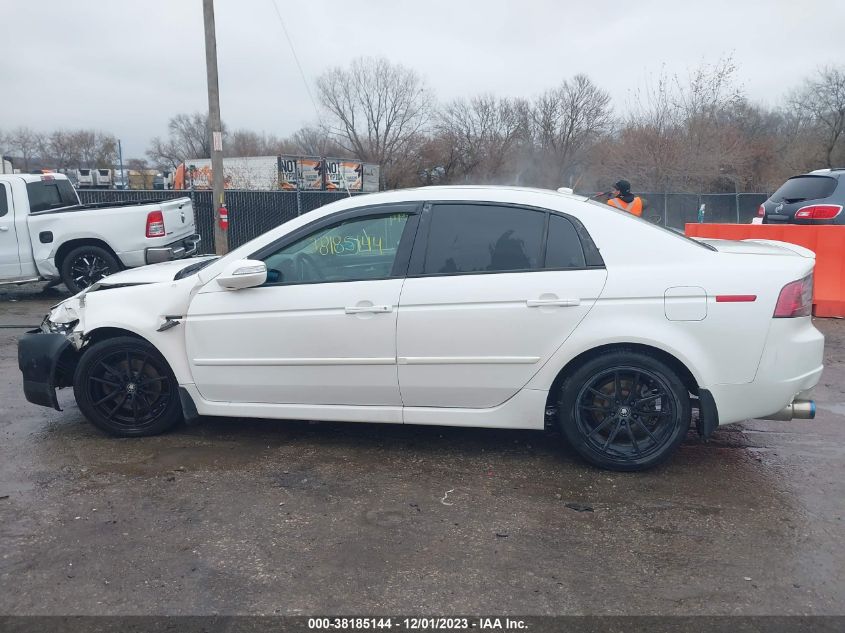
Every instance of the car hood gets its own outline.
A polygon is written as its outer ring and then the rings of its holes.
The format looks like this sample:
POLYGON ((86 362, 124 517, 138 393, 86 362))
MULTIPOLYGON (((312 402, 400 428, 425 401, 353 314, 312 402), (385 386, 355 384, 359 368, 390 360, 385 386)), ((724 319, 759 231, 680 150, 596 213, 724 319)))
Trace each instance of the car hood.
POLYGON ((792 255, 815 259, 815 253, 811 250, 798 245, 780 241, 770 240, 747 240, 737 241, 714 239, 708 239, 696 238, 701 242, 714 247, 718 252, 740 254, 777 255, 792 255))
POLYGON ((99 281, 88 290, 92 291, 101 288, 173 281, 176 274, 181 270, 190 265, 199 261, 214 259, 215 255, 195 258, 183 259, 159 263, 126 270, 109 276, 99 281))

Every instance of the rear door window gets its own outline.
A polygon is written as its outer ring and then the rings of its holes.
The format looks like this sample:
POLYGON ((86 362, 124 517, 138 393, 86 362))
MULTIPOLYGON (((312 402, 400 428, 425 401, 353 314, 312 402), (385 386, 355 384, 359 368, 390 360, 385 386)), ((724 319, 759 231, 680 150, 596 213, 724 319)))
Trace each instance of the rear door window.
POLYGON ((483 204, 454 203, 450 204, 435 204, 432 208, 427 245, 422 274, 456 274, 534 270, 541 267, 542 247, 546 213, 523 208, 483 204))
POLYGON ((823 176, 807 175, 790 178, 769 198, 774 202, 784 202, 788 203, 801 202, 807 200, 816 200, 826 198, 832 194, 836 187, 838 181, 834 178, 823 176))
POLYGON ((4 184, 0 184, 0 217, 5 216, 8 212, 8 205, 6 187, 4 184))

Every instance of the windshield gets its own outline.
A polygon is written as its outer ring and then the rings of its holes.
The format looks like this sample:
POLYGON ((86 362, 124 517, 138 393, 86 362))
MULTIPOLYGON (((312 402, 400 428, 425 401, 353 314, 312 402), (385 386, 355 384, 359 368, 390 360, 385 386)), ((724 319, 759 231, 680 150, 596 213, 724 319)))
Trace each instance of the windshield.
POLYGON ((219 258, 209 258, 198 261, 187 266, 176 273, 174 280, 179 280, 196 273, 218 259, 219 258))
POLYGON ((643 222, 657 230, 661 231, 674 237, 708 250, 713 251, 718 251, 715 247, 687 236, 683 233, 649 221, 625 211, 616 208, 601 202, 594 200, 588 200, 589 203, 600 207, 608 211, 616 213, 626 217, 633 221, 643 222))
POLYGON ((69 181, 64 179, 57 179, 53 180, 43 180, 32 182, 26 184, 30 207, 30 212, 35 212, 77 205, 79 201, 75 191, 69 181))
POLYGON ((806 175, 790 178, 771 196, 770 201, 791 203, 809 200, 816 200, 826 198, 832 194, 836 187, 837 179, 825 176, 806 175))

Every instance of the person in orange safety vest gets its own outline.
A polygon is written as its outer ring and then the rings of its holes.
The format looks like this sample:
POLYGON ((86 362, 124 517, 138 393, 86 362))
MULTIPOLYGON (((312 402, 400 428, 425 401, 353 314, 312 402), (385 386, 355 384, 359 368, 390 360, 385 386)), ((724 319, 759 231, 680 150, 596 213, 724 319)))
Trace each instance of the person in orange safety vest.
POLYGON ((643 212, 643 199, 630 193, 631 186, 629 182, 623 179, 618 181, 614 184, 612 194, 606 203, 621 210, 626 211, 636 216, 641 217, 643 212))

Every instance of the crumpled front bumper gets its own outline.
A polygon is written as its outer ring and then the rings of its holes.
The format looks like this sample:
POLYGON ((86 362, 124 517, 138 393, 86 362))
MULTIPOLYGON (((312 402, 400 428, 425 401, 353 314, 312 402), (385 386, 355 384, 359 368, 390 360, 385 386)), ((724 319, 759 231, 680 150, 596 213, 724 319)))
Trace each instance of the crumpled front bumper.
POLYGON ((18 357, 19 367, 23 375, 23 383, 24 395, 29 402, 61 411, 57 401, 56 388, 70 385, 72 380, 73 362, 76 358, 76 350, 71 341, 66 335, 57 333, 48 333, 39 329, 26 332, 18 341, 18 357))

